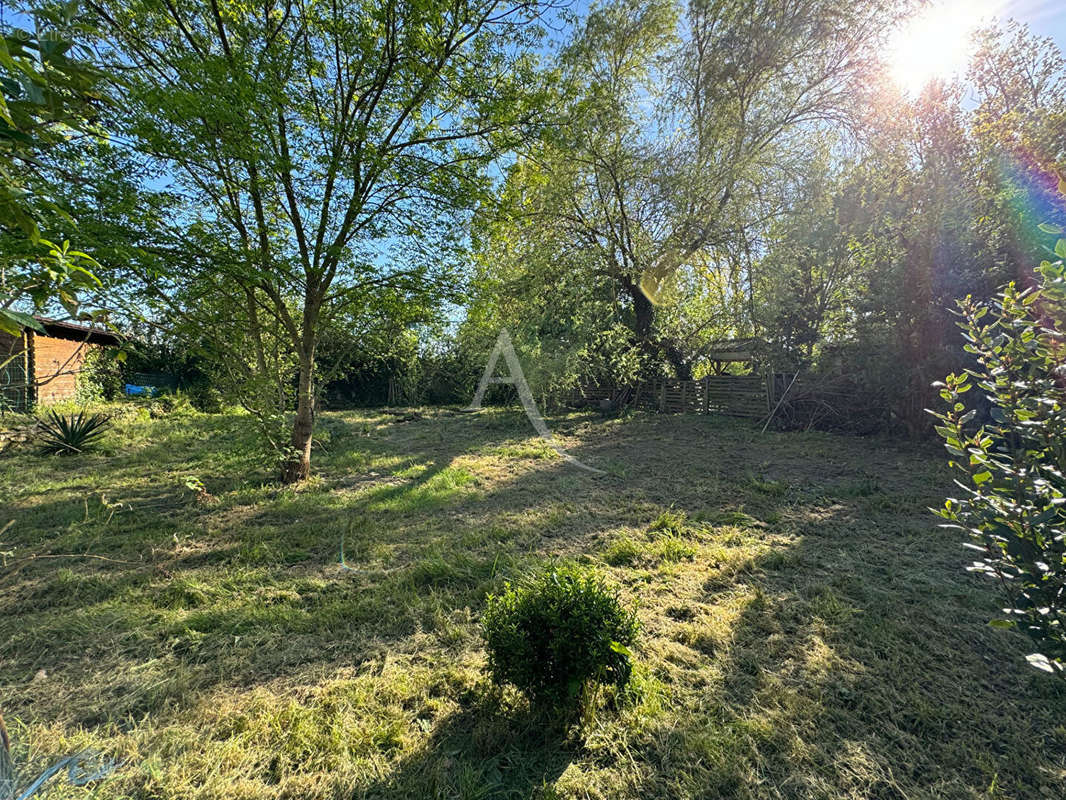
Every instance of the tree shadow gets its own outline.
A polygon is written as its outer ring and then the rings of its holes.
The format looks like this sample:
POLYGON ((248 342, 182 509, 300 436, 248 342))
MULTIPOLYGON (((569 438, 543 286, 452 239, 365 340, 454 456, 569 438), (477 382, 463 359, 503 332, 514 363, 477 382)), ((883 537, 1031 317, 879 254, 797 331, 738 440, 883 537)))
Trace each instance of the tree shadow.
MULTIPOLYGON (((1063 709, 1063 694, 1024 671, 1024 644, 986 626, 996 603, 986 588, 962 574, 959 548, 936 535, 924 509, 935 476, 914 475, 910 450, 842 448, 838 437, 810 434, 793 447, 787 433, 760 437, 746 427, 693 418, 601 420, 572 417, 555 426, 569 453, 612 474, 595 478, 562 461, 524 461, 507 448, 534 435, 521 412, 381 424, 367 437, 364 421, 333 420, 332 451, 321 458, 322 486, 276 492, 263 507, 237 501, 219 511, 221 522, 198 550, 167 556, 164 581, 140 568, 101 563, 78 572, 79 590, 93 597, 72 627, 35 630, 25 641, 57 636, 52 654, 74 660, 137 650, 159 688, 119 696, 137 676, 72 673, 115 701, 106 711, 64 712, 81 725, 195 706, 213 693, 304 674, 320 677, 358 668, 382 652, 425 649, 476 647, 469 632, 487 593, 531 564, 559 556, 599 561, 605 536, 646 527, 666 507, 750 525, 743 536, 776 538, 766 551, 733 573, 712 563, 693 563, 691 587, 651 567, 619 572, 619 580, 648 603, 647 660, 674 680, 674 710, 660 718, 619 730, 627 753, 641 768, 631 779, 641 797, 975 797, 994 783, 1016 797, 1060 795, 1055 777, 1066 757, 1055 714, 1063 709), (673 605, 697 609, 688 624, 732 602, 739 609, 721 635, 679 640, 673 605), (502 447, 484 486, 462 476, 457 462, 502 447), (349 533, 349 572, 336 564, 340 541, 349 533), (372 459, 394 455, 379 475, 367 475, 372 459), (219 574, 225 590, 210 594, 219 574)), ((570 762, 590 757, 540 718, 467 691, 447 701, 459 709, 425 723, 414 751, 397 758, 384 777, 356 793, 368 797, 525 797, 556 781, 570 762)), ((19 597, 2 606, 13 617, 50 604, 61 614, 72 614, 73 584, 46 586, 43 573, 3 578, 19 597)), ((23 657, 0 649, 28 678, 44 656, 23 657)), ((172 535, 170 528, 149 533, 152 543, 172 535)), ((41 717, 59 715, 44 696, 41 717)), ((191 509, 179 528, 201 516, 191 509)), ((129 494, 149 499, 143 486, 129 494)))
POLYGON ((892 800, 915 797, 1048 797, 1061 795, 1066 736, 1050 735, 1066 705, 1066 685, 1028 669, 1023 657, 1029 645, 1019 636, 992 629, 985 622, 996 613, 995 590, 962 572, 959 549, 933 535, 915 536, 879 524, 875 513, 863 524, 856 517, 876 504, 876 495, 852 504, 837 504, 786 548, 768 551, 730 585, 710 579, 694 600, 713 606, 741 603, 741 610, 717 636, 687 636, 685 668, 709 678, 690 698, 687 710, 634 745, 639 762, 655 766, 642 777, 637 795, 649 797, 847 797, 892 800))
MULTIPOLYGON (((495 441, 527 436, 521 413, 457 417, 446 431, 433 429, 434 421, 382 425, 387 435, 369 443, 374 455, 402 452, 399 462, 421 467, 395 484, 388 475, 355 493, 328 484, 342 470, 325 458, 326 485, 279 491, 259 508, 260 494, 248 505, 232 504, 206 509, 180 502, 166 489, 160 495, 176 514, 164 524, 145 525, 143 510, 122 511, 106 526, 90 518, 81 531, 75 524, 59 541, 45 532, 44 520, 79 520, 81 506, 65 499, 36 504, 34 533, 23 541, 46 555, 69 552, 74 558, 23 563, 0 574, 12 590, 2 605, 8 619, 28 621, 0 651, 28 678, 44 664, 50 674, 73 668, 72 681, 92 679, 95 696, 62 712, 85 726, 149 713, 161 705, 187 709, 218 687, 244 687, 326 665, 333 669, 358 668, 388 644, 434 626, 457 609, 479 609, 487 591, 498 584, 503 566, 531 558, 529 553, 512 553, 508 541, 471 541, 467 548, 452 541, 456 530, 433 525, 434 513, 472 513, 484 494, 464 494, 462 485, 438 482, 457 458, 495 441), (139 660, 166 666, 152 691, 146 693, 127 671, 130 641, 142 641, 139 660), (389 542, 390 525, 413 514, 427 517, 427 525, 409 528, 400 542, 389 542), (342 569, 337 559, 345 535, 350 571, 342 569), (91 544, 110 560, 78 558, 91 544), (86 675, 87 659, 116 668, 86 675), (207 532, 205 520, 217 512, 226 523, 207 532), (394 559, 374 554, 385 544, 399 548, 394 559), (49 640, 47 655, 20 646, 49 640), (136 531, 139 540, 123 539, 136 531)), ((361 424, 339 419, 333 423, 339 454, 361 433, 361 424)), ((136 485, 113 495, 113 503, 142 503, 152 498, 150 489, 136 485)), ((500 499, 505 506, 524 477, 516 476, 500 499)), ((37 710, 47 714, 50 701, 42 696, 37 710)))
POLYGON ((522 701, 505 697, 500 691, 479 685, 460 696, 458 709, 434 723, 425 722, 429 734, 423 745, 399 762, 377 782, 352 792, 354 798, 528 798, 550 788, 577 755, 577 745, 568 735, 568 724, 564 718, 534 711, 522 701))

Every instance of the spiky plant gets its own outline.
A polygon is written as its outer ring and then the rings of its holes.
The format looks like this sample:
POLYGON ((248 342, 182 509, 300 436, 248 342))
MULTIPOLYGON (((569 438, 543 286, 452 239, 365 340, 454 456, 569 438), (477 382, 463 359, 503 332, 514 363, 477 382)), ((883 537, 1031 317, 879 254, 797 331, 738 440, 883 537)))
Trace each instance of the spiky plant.
POLYGON ((101 414, 87 415, 84 411, 68 416, 62 416, 51 410, 47 418, 38 421, 38 438, 44 452, 63 455, 82 452, 93 444, 103 433, 111 418, 101 414))

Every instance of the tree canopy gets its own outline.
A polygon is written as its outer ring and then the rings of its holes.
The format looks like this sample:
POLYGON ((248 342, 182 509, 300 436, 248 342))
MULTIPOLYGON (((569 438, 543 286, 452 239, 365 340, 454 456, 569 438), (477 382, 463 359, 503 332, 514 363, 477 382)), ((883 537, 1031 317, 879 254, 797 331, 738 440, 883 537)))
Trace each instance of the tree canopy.
POLYGON ((175 176, 179 188, 173 223, 189 256, 179 269, 147 269, 137 276, 173 313, 193 312, 199 328, 221 332, 212 339, 224 351, 236 325, 246 333, 235 339, 255 353, 247 368, 277 384, 278 369, 266 363, 272 337, 280 340, 296 372, 295 421, 284 454, 283 476, 292 482, 308 475, 315 394, 315 354, 324 325, 354 312, 373 314, 381 304, 407 302, 410 295, 447 295, 463 243, 464 213, 488 186, 485 169, 495 155, 508 150, 533 127, 542 94, 533 47, 539 36, 537 5, 479 0, 467 2, 289 2, 250 7, 210 2, 175 4, 147 0, 133 3, 90 2, 105 63, 121 74, 122 114, 113 120, 117 135, 175 176))

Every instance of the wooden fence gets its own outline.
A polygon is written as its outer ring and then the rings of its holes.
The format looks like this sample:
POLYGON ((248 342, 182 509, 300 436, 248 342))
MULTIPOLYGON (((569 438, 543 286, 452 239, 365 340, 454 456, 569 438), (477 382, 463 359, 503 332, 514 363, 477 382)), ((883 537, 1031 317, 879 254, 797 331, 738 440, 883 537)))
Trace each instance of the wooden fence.
POLYGON ((614 403, 624 402, 634 406, 666 413, 714 413, 753 418, 765 418, 772 409, 773 387, 770 376, 748 375, 714 375, 698 380, 665 379, 626 388, 600 386, 583 388, 576 392, 573 400, 598 403, 604 400, 614 403))

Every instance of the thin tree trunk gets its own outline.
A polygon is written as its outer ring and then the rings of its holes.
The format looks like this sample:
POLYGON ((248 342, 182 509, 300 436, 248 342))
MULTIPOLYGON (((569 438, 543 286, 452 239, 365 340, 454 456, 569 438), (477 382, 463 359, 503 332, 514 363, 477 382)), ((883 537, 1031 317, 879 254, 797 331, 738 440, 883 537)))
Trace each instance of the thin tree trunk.
POLYGON ((296 412, 290 443, 291 450, 283 464, 281 480, 286 484, 293 484, 305 480, 310 476, 312 436, 314 422, 313 353, 302 349, 300 354, 299 377, 296 412))

